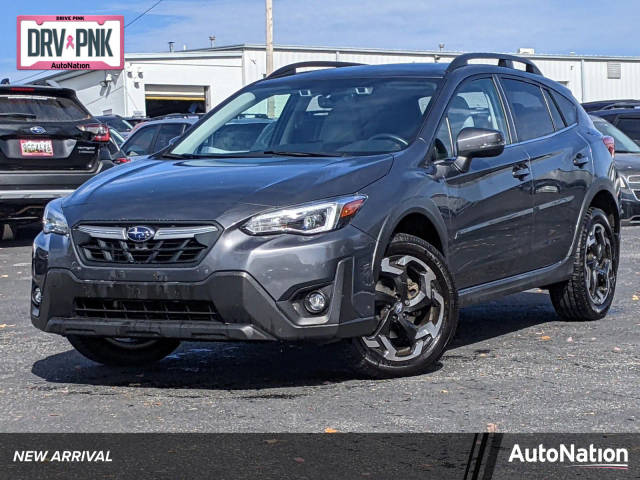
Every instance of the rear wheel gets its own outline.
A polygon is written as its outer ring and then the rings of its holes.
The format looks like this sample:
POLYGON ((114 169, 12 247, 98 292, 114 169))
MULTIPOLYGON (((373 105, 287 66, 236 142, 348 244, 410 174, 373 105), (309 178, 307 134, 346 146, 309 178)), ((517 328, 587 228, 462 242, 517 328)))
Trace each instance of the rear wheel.
POLYGON ((612 303, 616 284, 619 255, 617 241, 605 212, 596 208, 590 208, 586 213, 582 223, 579 244, 575 254, 572 277, 567 281, 550 286, 550 296, 555 309, 559 316, 566 320, 595 320, 603 318, 607 313, 612 303))
POLYGON ((88 336, 69 335, 68 340, 77 351, 89 359, 102 364, 112 366, 139 366, 159 361, 175 350, 180 344, 179 340, 168 339, 105 338, 88 336))
POLYGON ((356 356, 356 369, 371 377, 385 377, 420 374, 426 372, 440 357, 456 329, 458 317, 457 294, 452 277, 440 252, 430 244, 415 236, 404 234, 399 234, 394 237, 381 262, 379 278, 376 285, 375 305, 378 327, 370 336, 353 339, 356 356))

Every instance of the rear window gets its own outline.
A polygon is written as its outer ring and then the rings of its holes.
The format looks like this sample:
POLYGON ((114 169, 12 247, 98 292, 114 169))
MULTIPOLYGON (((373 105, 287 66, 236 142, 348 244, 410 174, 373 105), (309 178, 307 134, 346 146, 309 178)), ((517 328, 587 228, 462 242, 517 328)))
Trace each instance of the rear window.
POLYGON ((640 139, 640 118, 627 117, 623 117, 618 120, 617 125, 616 123, 617 128, 621 130, 635 141, 638 142, 640 139))
POLYGON ((562 95, 554 91, 553 90, 552 95, 556 102, 564 118, 567 125, 572 125, 577 123, 577 108, 574 103, 562 95))
POLYGON ((90 115, 79 105, 74 101, 68 98, 64 97, 33 95, 6 95, 0 95, 0 121, 20 121, 29 122, 36 121, 40 122, 57 121, 75 121, 90 118, 90 115))
POLYGON ((530 83, 509 79, 503 79, 505 93, 513 115, 519 141, 524 141, 544 136, 554 132, 554 127, 545 101, 542 94, 540 87, 530 83))

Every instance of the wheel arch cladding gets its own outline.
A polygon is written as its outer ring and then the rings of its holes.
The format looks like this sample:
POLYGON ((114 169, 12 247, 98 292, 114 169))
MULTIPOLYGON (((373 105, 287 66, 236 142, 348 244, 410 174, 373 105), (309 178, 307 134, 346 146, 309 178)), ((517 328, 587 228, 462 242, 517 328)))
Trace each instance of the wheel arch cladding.
POLYGON ((398 221, 392 233, 391 237, 399 233, 404 233, 416 236, 424 240, 434 246, 438 251, 444 255, 443 243, 438 230, 429 217, 422 213, 414 211, 406 214, 398 221))
POLYGON ((598 208, 604 211, 607 215, 616 235, 620 234, 620 217, 618 205, 611 193, 607 190, 599 190, 591 200, 589 206, 598 208))

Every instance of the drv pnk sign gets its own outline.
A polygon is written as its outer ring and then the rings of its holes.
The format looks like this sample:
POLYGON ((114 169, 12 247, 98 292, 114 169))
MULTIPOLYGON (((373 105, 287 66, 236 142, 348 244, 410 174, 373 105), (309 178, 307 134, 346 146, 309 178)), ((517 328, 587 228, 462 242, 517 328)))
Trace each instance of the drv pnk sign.
POLYGON ((17 68, 23 70, 87 70, 124 69, 124 35, 123 16, 61 15, 51 15, 49 16, 17 16, 17 68))

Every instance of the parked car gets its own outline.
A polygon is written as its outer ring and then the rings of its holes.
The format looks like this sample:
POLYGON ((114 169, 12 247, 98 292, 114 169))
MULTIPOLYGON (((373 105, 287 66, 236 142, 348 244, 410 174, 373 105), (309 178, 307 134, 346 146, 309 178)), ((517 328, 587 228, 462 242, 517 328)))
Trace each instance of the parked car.
POLYGON ((606 108, 610 108, 615 105, 624 106, 630 106, 640 105, 640 100, 626 99, 619 99, 617 100, 606 100, 586 102, 581 104, 585 111, 590 112, 601 110, 606 108))
POLYGON ((149 155, 159 151, 168 146, 171 140, 182 135, 184 131, 197 121, 197 117, 182 117, 148 121, 140 124, 135 128, 122 146, 122 150, 128 157, 133 158, 138 156, 149 155))
POLYGON ((116 130, 110 127, 109 129, 111 138, 114 143, 120 148, 124 143, 125 142, 125 138, 116 130))
POLYGON ((116 130, 123 138, 127 137, 131 131, 134 126, 125 119, 118 115, 104 115, 102 116, 95 116, 99 121, 107 125, 112 129, 116 130))
POLYGON ((605 107, 600 110, 591 111, 590 114, 603 118, 623 132, 635 142, 640 145, 640 102, 630 103, 618 103, 605 107))
POLYGON ((465 54, 448 63, 357 66, 338 62, 309 62, 287 66, 229 97, 162 153, 112 170, 80 187, 72 196, 49 203, 44 216, 44 231, 35 239, 31 318, 36 328, 66 336, 77 351, 101 364, 138 365, 164 358, 183 340, 300 340, 326 342, 348 339, 351 365, 372 376, 414 375, 427 371, 439 359, 457 328, 458 308, 536 287, 548 289, 557 314, 565 320, 596 320, 606 316, 614 295, 619 254, 620 223, 614 163, 605 141, 567 88, 543 76, 531 60, 507 55, 465 54), (222 152, 211 140, 230 123, 246 117, 270 119, 258 136, 222 152), (499 65, 468 63, 480 59, 498 59, 499 65), (337 67, 301 72, 301 67, 337 67), (524 63, 526 71, 513 68, 514 61, 524 63))
POLYGON ((591 116, 595 127, 604 135, 607 135, 613 138, 615 142, 615 164, 618 171, 621 184, 621 195, 620 202, 622 214, 621 216, 622 224, 635 225, 640 224, 640 146, 625 134, 614 126, 602 118, 595 116, 591 116))
POLYGON ((49 200, 69 194, 78 186, 96 174, 112 166, 119 155, 119 149, 110 145, 110 135, 107 126, 96 120, 78 100, 72 89, 38 86, 0 86, 0 223, 3 239, 11 239, 19 225, 39 220, 45 205, 49 200))

